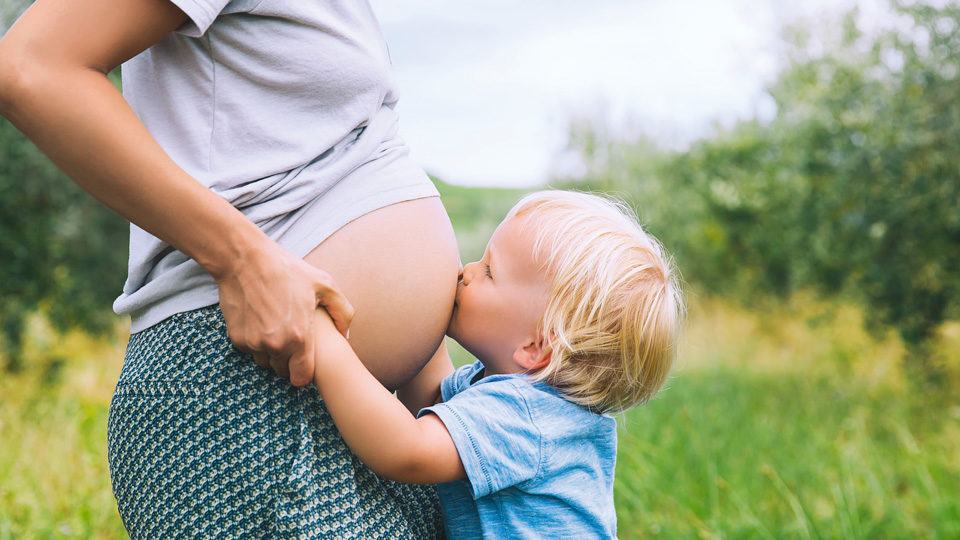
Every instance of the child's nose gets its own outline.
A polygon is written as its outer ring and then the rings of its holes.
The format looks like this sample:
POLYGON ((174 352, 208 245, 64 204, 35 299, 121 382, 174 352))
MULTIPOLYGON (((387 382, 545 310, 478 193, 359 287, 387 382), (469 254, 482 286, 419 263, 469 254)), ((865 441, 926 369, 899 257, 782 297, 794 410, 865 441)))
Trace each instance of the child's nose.
POLYGON ((470 263, 463 267, 460 273, 460 278, 466 286, 472 281, 473 271, 477 264, 475 261, 474 263, 470 263))

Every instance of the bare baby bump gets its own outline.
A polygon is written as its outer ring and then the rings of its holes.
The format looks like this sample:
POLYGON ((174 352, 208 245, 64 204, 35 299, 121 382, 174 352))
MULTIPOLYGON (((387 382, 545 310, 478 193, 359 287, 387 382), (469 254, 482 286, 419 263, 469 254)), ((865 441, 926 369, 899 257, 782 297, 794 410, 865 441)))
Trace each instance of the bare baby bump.
POLYGON ((366 214, 344 226, 303 258, 309 263, 331 274, 356 310, 350 332, 350 342, 365 365, 387 388, 394 389, 411 379, 430 358, 443 339, 452 311, 459 266, 457 246, 449 219, 438 197, 429 197, 394 204, 366 214))

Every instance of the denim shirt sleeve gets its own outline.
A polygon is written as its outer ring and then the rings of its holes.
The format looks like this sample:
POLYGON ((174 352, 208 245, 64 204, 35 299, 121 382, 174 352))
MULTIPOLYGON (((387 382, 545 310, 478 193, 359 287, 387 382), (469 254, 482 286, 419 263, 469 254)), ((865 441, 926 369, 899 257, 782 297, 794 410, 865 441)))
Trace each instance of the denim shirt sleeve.
POLYGON ((483 365, 478 361, 473 364, 462 366, 443 379, 441 383, 441 396, 444 402, 452 400, 453 396, 469 387, 473 378, 483 369, 483 365))
POLYGON ((538 474, 541 457, 541 433, 531 416, 530 409, 523 395, 510 379, 479 383, 453 395, 450 400, 422 410, 419 415, 429 412, 437 415, 443 422, 455 443, 470 484, 473 498, 479 498, 530 479, 538 474))

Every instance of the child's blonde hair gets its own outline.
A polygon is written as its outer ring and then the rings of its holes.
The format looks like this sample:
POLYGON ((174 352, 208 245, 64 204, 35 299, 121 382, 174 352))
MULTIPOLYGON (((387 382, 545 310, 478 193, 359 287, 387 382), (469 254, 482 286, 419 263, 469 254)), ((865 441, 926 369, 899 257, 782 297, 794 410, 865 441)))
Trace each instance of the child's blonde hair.
POLYGON ((546 382, 559 389, 569 399, 598 412, 618 412, 648 401, 661 388, 672 365, 683 307, 677 276, 672 263, 657 240, 644 232, 632 210, 624 202, 586 193, 567 191, 540 191, 525 196, 509 212, 507 218, 524 216, 526 227, 535 227, 534 256, 551 278, 550 297, 538 330, 546 337, 545 350, 551 354, 550 363, 530 376, 535 380, 546 382))

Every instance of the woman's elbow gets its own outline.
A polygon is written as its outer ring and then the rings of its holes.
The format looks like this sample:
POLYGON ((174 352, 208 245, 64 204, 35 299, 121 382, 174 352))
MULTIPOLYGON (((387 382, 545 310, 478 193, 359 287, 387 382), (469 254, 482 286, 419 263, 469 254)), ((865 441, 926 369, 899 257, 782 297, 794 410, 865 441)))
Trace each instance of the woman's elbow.
POLYGON ((32 95, 45 84, 43 80, 51 80, 51 76, 44 73, 51 71, 43 62, 17 43, 10 43, 10 39, 0 40, 0 115, 9 118, 14 115, 17 109, 32 95))
POLYGON ((43 105, 44 100, 50 100, 46 95, 47 91, 66 84, 71 78, 72 73, 85 68, 56 51, 37 46, 34 39, 21 33, 14 33, 14 29, 0 41, 0 114, 10 119, 23 110, 43 105))
POLYGON ((11 47, 7 46, 4 41, 0 41, 0 115, 6 117, 9 115, 17 101, 16 95, 20 92, 24 84, 24 77, 22 65, 23 61, 20 56, 13 51, 8 51, 11 47))

